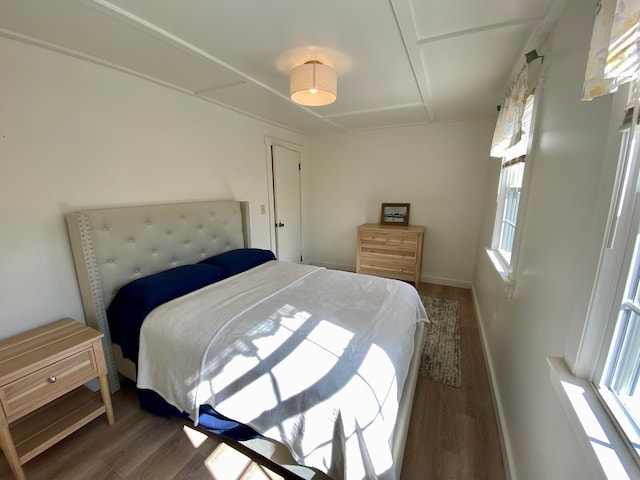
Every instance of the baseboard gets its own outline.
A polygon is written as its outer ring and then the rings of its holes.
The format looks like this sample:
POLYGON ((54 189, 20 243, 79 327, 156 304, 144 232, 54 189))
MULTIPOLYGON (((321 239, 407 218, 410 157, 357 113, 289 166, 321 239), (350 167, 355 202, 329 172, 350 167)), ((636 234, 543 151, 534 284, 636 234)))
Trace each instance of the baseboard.
MULTIPOLYGON (((472 285, 471 281, 466 281, 422 274, 420 281, 426 283, 430 283, 438 285, 448 286, 471 289, 472 285)), ((354 265, 349 265, 324 262, 312 260, 308 262, 308 264, 338 270, 353 272, 356 270, 354 265)))
POLYGON ((510 444, 502 403, 495 376, 495 371, 493 367, 492 357, 488 354, 489 350, 484 329, 479 306, 477 302, 477 297, 474 289, 472 285, 471 291, 478 327, 480 335, 485 365, 489 375, 491 395, 498 422, 498 431, 502 453, 506 479, 509 480, 517 480, 515 472, 512 450, 510 444))
POLYGON ((467 289, 471 289, 473 284, 469 281, 466 281, 435 276, 422 274, 421 278, 421 282, 434 284, 438 285, 455 287, 467 289))

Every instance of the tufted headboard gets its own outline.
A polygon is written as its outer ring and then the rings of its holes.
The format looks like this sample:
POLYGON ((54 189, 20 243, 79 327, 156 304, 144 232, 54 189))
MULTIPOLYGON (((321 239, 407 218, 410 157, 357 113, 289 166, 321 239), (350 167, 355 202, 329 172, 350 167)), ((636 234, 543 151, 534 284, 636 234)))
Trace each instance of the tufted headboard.
POLYGON ((106 309, 114 295, 121 286, 135 279, 177 266, 193 263, 228 250, 250 247, 250 234, 248 202, 229 200, 123 207, 76 211, 65 214, 87 324, 104 332, 105 352, 112 394, 120 388, 117 368, 113 353, 106 313, 106 309))

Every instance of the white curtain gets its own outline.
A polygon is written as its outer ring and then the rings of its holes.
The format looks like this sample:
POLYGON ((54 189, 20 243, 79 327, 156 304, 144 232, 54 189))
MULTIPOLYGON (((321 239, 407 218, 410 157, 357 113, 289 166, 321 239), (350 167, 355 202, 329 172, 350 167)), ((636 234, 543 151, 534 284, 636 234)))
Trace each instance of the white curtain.
POLYGON ((520 141, 522 128, 522 118, 525 108, 528 77, 526 63, 522 70, 507 92, 499 113, 491 147, 490 156, 500 158, 504 157, 506 151, 520 141))
POLYGON ((615 92, 619 86, 637 78, 640 65, 640 0, 599 0, 596 9, 596 15, 585 76, 582 100, 589 100, 602 95, 615 92))

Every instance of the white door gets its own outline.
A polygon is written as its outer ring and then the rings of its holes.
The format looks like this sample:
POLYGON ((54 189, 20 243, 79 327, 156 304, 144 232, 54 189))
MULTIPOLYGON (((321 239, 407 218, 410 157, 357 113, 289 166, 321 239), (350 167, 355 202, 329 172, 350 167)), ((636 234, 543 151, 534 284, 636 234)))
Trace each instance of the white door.
POLYGON ((274 201, 276 255, 279 260, 298 263, 302 263, 301 207, 300 166, 300 152, 276 145, 272 145, 272 161, 274 201))

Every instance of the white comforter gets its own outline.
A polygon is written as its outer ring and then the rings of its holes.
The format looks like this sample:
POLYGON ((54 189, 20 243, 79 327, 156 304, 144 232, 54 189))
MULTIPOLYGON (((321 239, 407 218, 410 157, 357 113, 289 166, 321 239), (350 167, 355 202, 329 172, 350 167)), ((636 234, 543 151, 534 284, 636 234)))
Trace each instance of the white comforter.
POLYGON ((264 435, 287 445, 298 463, 316 468, 336 479, 395 478, 391 454, 393 433, 399 401, 413 351, 416 323, 427 319, 426 312, 415 289, 403 282, 303 265, 272 261, 243 273, 174 300, 152 311, 141 329, 137 387, 156 391, 169 403, 197 418, 200 404, 210 404, 221 414, 252 427, 264 435))

